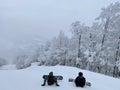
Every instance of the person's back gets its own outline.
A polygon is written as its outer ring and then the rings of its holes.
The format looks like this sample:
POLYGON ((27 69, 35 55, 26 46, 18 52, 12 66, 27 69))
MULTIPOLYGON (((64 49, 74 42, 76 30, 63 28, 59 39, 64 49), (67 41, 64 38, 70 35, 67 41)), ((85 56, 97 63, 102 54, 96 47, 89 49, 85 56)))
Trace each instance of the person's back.
POLYGON ((47 78, 45 80, 44 78, 44 83, 41 85, 44 86, 46 82, 46 80, 48 85, 53 85, 55 82, 56 86, 60 86, 57 84, 57 78, 55 78, 55 75, 54 77, 53 72, 50 72, 47 78))
POLYGON ((77 78, 75 80, 75 85, 78 87, 84 87, 86 82, 86 80, 83 76, 83 73, 81 72, 79 72, 79 76, 77 76, 77 78))
POLYGON ((50 73, 48 76, 48 77, 47 81, 48 85, 53 85, 56 81, 56 79, 53 75, 53 73, 50 73))

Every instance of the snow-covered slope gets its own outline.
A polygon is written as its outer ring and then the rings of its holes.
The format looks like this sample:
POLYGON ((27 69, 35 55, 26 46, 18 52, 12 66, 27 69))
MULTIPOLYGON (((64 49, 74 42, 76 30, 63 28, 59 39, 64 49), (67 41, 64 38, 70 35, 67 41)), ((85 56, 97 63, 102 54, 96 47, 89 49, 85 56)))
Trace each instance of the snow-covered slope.
POLYGON ((26 69, 20 70, 0 70, 0 90, 120 90, 120 79, 118 79, 103 75, 87 71, 79 69, 73 67, 59 66, 50 66, 52 67, 46 66, 31 66, 31 67, 26 69), (53 71, 55 75, 61 75, 65 78, 61 81, 58 81, 58 82, 60 86, 58 87, 54 86, 50 86, 46 85, 47 86, 41 86, 41 85, 43 82, 42 75, 47 74, 51 71, 53 71), (68 82, 68 78, 74 78, 79 74, 77 73, 81 71, 83 72, 85 77, 86 77, 87 81, 90 81, 92 84, 92 86, 90 87, 81 88, 75 87, 74 83, 70 82, 68 82))

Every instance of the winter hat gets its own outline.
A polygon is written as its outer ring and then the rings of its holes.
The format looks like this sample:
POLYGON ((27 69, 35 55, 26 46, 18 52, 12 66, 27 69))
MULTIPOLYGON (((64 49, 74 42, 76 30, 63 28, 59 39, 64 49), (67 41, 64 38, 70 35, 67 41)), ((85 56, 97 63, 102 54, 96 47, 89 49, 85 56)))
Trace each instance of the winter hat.
POLYGON ((83 73, 81 72, 79 72, 79 76, 83 76, 83 73))
POLYGON ((53 76, 53 72, 50 72, 49 75, 52 76, 53 76))

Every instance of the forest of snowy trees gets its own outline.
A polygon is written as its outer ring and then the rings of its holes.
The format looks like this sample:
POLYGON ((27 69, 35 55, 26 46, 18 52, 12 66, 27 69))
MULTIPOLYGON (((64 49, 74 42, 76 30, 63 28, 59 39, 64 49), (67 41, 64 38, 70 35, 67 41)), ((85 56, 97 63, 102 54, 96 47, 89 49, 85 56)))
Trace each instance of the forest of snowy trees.
POLYGON ((113 3, 108 6, 104 8, 103 7, 100 14, 97 18, 97 15, 96 18, 91 27, 84 24, 80 21, 79 20, 71 24, 70 31, 72 34, 71 38, 67 37, 64 33, 63 31, 60 31, 59 35, 55 37, 51 40, 47 41, 46 43, 39 46, 31 52, 24 53, 20 55, 17 56, 14 63, 15 63, 17 68, 20 69, 30 66, 32 62, 38 62, 39 65, 53 65, 51 66, 57 65, 61 65, 72 66, 91 71, 101 73, 115 77, 119 77, 120 75, 120 3, 119 2, 113 3))

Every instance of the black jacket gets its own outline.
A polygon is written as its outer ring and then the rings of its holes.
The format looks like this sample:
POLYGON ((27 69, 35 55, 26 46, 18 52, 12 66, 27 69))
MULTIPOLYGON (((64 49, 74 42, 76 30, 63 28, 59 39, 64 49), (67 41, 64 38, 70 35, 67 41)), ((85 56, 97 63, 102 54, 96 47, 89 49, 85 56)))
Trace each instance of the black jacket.
POLYGON ((53 76, 48 76, 47 81, 48 85, 51 85, 57 82, 57 79, 53 76))
POLYGON ((86 82, 86 80, 83 76, 79 76, 75 79, 75 83, 77 87, 84 87, 86 82))

